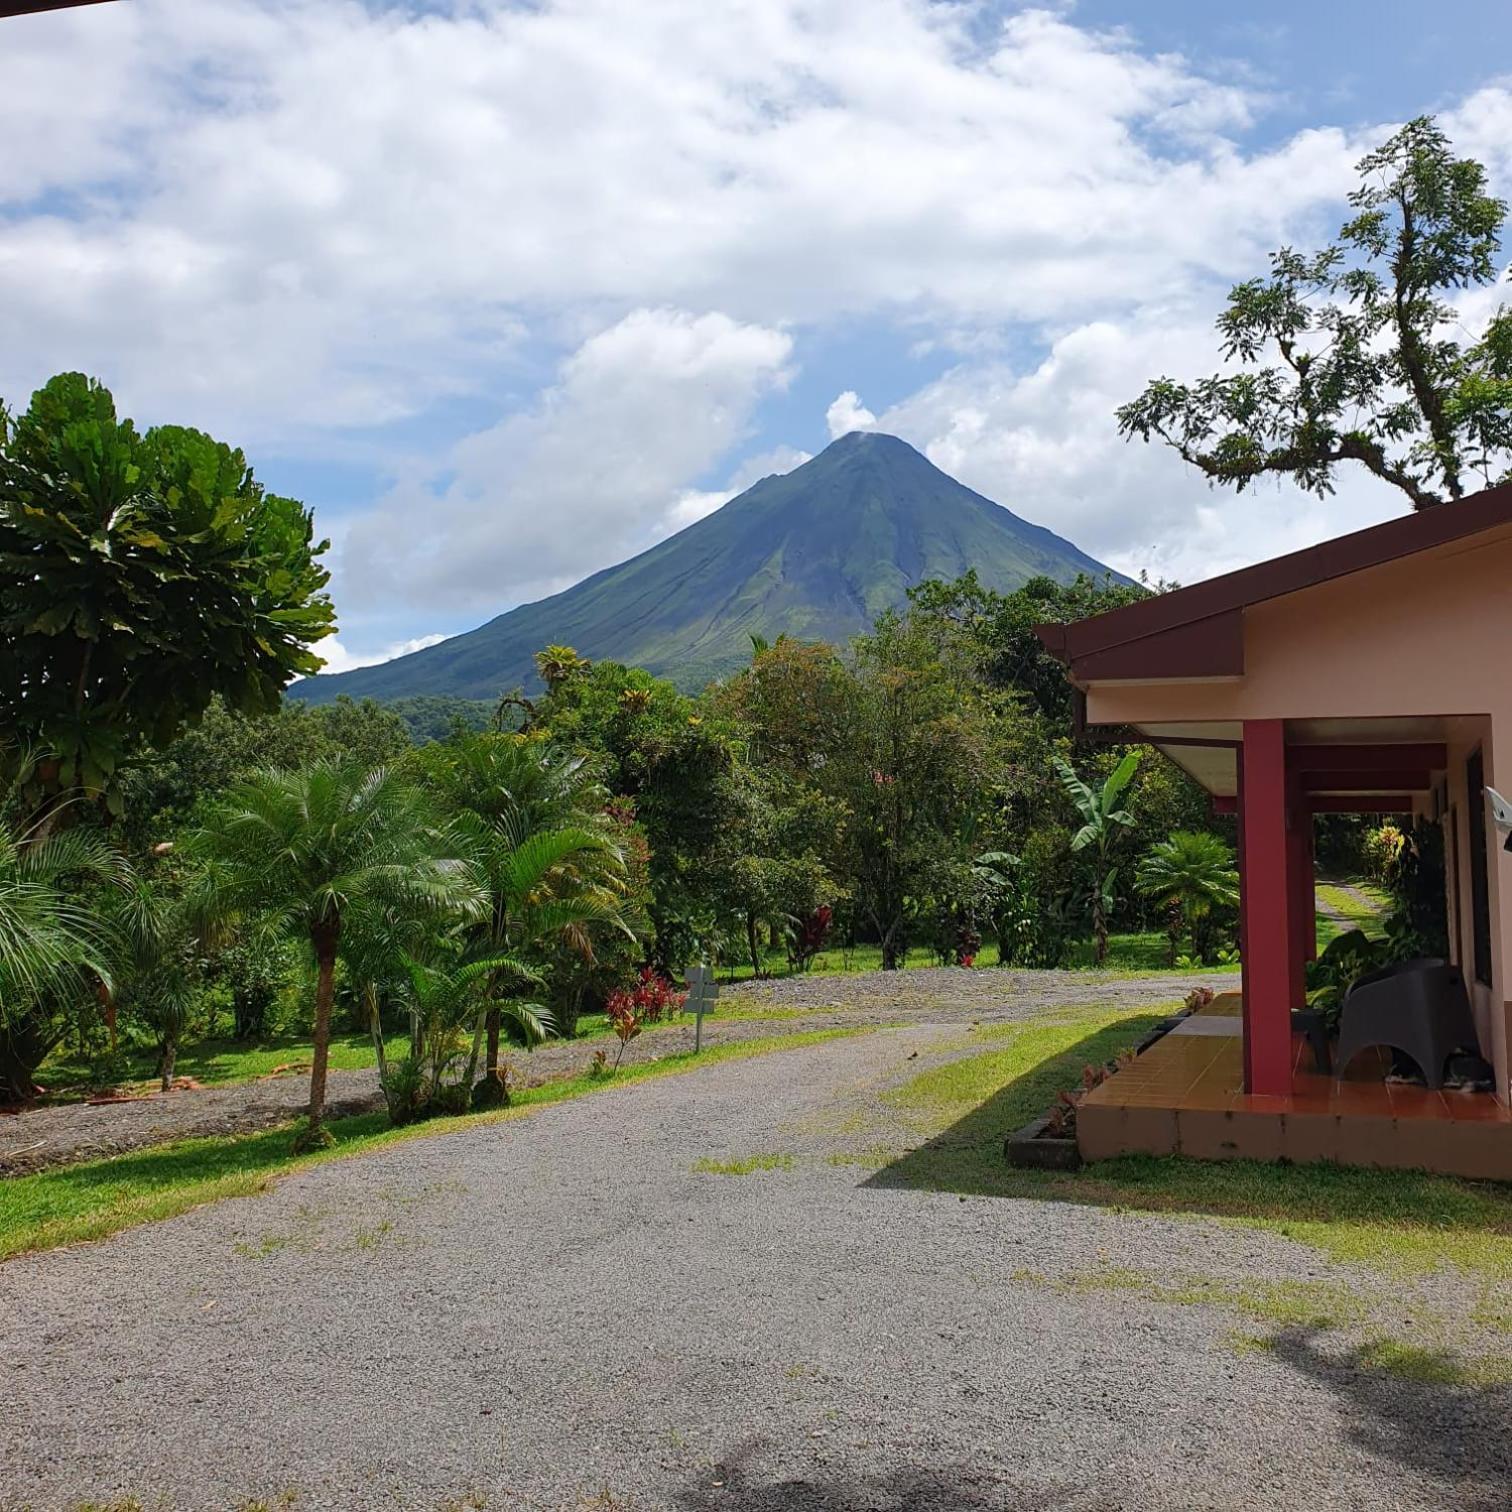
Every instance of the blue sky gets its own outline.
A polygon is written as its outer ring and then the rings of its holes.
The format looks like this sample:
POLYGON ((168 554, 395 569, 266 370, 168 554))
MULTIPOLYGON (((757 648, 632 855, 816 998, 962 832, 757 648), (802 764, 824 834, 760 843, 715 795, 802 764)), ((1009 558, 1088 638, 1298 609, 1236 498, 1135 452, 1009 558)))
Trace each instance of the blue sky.
POLYGON ((330 536, 341 631, 333 665, 351 665, 471 625, 628 555, 705 513, 764 472, 790 468, 850 425, 895 430, 968 483, 1120 568, 1191 580, 1397 512, 1397 500, 1360 478, 1323 504, 1279 489, 1237 500, 1213 493, 1169 456, 1118 442, 1111 409, 1157 371, 1194 377, 1214 365, 1211 321, 1228 283, 1262 269, 1267 249, 1321 239, 1340 221, 1352 163, 1400 119, 1429 110, 1512 191, 1512 61, 1502 5, 1377 3, 942 5, 923 0, 641 0, 401 6, 234 0, 212 7, 137 0, 2 23, 0 209, 0 394, 15 403, 54 370, 79 366, 106 380, 137 419, 194 422, 246 448, 265 483, 309 501, 330 536))

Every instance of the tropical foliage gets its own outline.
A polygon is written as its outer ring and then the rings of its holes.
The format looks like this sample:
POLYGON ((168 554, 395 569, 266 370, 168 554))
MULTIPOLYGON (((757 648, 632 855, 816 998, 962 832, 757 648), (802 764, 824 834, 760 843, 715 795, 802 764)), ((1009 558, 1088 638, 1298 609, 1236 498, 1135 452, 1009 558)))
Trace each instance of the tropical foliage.
POLYGON ((1135 884, 1139 894, 1163 906, 1167 914, 1167 932, 1170 943, 1170 964, 1176 965, 1179 944, 1184 934, 1189 936, 1192 956, 1206 961, 1213 951, 1211 921, 1239 904, 1239 879, 1233 850, 1221 837, 1205 831, 1179 831, 1151 848, 1137 866, 1135 884))
POLYGON ((1191 385, 1162 376, 1118 412, 1124 435, 1166 443, 1213 481, 1242 489, 1267 476, 1283 477, 1320 496, 1332 493, 1340 464, 1354 463, 1400 491, 1418 510, 1454 500, 1506 477, 1512 464, 1512 311, 1502 304, 1473 331, 1453 296, 1499 279, 1498 238, 1507 207, 1488 193, 1482 164, 1454 156, 1448 138, 1432 118, 1413 120, 1358 163, 1359 185, 1348 198, 1353 213, 1332 245, 1312 254, 1285 247, 1273 254, 1269 274, 1235 285, 1217 325, 1228 370, 1191 385))
POLYGON ((51 379, 19 416, 0 408, 0 644, 0 772, 16 783, 32 817, 45 824, 55 808, 79 794, 123 812, 117 778, 123 763, 144 750, 165 746, 220 696, 238 712, 272 710, 292 676, 316 671, 321 664, 311 647, 335 627, 310 514, 298 501, 267 493, 255 480, 242 453, 195 430, 163 425, 139 435, 130 421, 118 418, 111 393, 79 373, 51 379))

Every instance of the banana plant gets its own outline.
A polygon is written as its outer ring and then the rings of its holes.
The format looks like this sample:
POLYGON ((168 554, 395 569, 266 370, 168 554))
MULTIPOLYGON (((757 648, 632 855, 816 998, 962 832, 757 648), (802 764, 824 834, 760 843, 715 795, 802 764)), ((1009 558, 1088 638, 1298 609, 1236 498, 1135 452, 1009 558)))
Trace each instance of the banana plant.
POLYGON ((1113 852, 1122 834, 1136 824, 1132 812, 1118 805, 1138 769, 1139 752, 1129 751, 1099 787, 1093 787, 1081 779, 1067 761, 1058 757, 1054 759, 1057 773, 1083 823, 1070 844, 1073 853, 1091 852, 1092 874, 1091 897, 1096 963, 1104 964, 1108 950, 1108 920, 1116 901, 1117 866, 1113 862, 1113 852))

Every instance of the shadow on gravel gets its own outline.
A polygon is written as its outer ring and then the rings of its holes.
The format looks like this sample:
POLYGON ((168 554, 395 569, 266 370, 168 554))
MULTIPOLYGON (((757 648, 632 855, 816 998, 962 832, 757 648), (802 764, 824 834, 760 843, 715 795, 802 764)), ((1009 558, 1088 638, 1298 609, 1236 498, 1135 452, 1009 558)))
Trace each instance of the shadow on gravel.
POLYGON ((1445 1485, 1444 1506, 1454 1505, 1458 1512, 1504 1512, 1509 1504, 1508 1479, 1512 1474, 1512 1446, 1506 1434, 1512 1387, 1462 1384, 1463 1370, 1451 1355, 1394 1345, 1385 1360, 1367 1344, 1340 1355, 1328 1355, 1316 1347, 1314 1330, 1288 1328, 1269 1340, 1270 1355, 1335 1394, 1343 1432, 1361 1453, 1402 1466, 1415 1486, 1426 1476, 1445 1485))
MULTIPOLYGON (((1060 1052, 1026 1067, 953 1125, 880 1170, 863 1185, 872 1188, 926 1190, 974 1195, 1054 1195, 1045 1186, 1042 1173, 1020 1172, 1007 1166, 1003 1145, 1009 1134, 1049 1109, 1059 1091, 1080 1086, 1084 1066, 1105 1063, 1142 1038, 1164 1015, 1156 1013, 1126 1017, 1089 1035, 1060 1052)), ((1005 1050, 986 1054, 1013 1055, 1012 1043, 1005 1050)))
MULTIPOLYGON (((753 1471, 748 1464, 762 1446, 751 1444, 739 1450, 709 1471, 700 1472, 699 1483, 674 1494, 674 1505, 683 1512, 713 1512, 717 1509, 739 1508, 741 1512, 1045 1512, 1065 1505, 1079 1488, 1068 1486, 1029 1492, 1017 1490, 997 1477, 966 1466, 931 1469, 901 1467, 876 1474, 857 1475, 840 1470, 821 1476, 781 1475, 770 1479, 766 1471, 753 1471)), ((1078 1501, 1089 1512, 1116 1508, 1116 1502, 1078 1501)))
POLYGON ((866 1188, 1054 1201, 1155 1213, 1244 1218, 1277 1223, 1361 1224, 1383 1229, 1382 1244, 1399 1244, 1416 1254, 1436 1254, 1445 1235, 1492 1235, 1512 1241, 1512 1185, 1471 1181, 1414 1171, 1346 1167, 1326 1162, 1297 1165, 1251 1161, 1206 1161, 1188 1158, 1133 1156, 1103 1161, 1075 1172, 1022 1171, 1008 1165, 1003 1145, 1008 1135, 1047 1110, 1059 1090, 1079 1086, 1083 1066, 1110 1060, 1162 1017, 1153 1013, 1123 1019, 1034 1064, 1019 1068, 1003 1085, 943 1131, 882 1167, 862 1184, 866 1188))

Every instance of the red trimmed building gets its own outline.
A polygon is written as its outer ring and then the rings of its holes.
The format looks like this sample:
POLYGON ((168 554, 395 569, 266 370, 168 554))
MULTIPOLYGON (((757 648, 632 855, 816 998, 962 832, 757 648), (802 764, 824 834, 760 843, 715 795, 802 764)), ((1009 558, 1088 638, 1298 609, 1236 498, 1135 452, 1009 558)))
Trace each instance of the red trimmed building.
MULTIPOLYGON (((1220 1112, 1338 1120, 1348 1105, 1388 1118, 1507 1124, 1512 1010, 1507 989, 1512 964, 1512 866, 1488 814, 1485 786, 1512 793, 1512 484, 1069 625, 1043 625, 1040 638, 1066 665, 1087 727, 1128 726, 1182 767, 1212 795, 1216 809, 1238 815, 1243 943, 1242 1010, 1229 1049, 1233 1073, 1220 1112), (1482 1053, 1495 1069, 1495 1098, 1330 1083, 1303 1071, 1291 1009, 1303 1007, 1305 963, 1314 948, 1312 816, 1350 810, 1426 816, 1443 824, 1452 959, 1463 969, 1482 1053)), ((1296 1150, 1279 1146, 1273 1129, 1242 1150, 1214 1135, 1212 1119, 1187 1120, 1192 1134, 1183 1140, 1180 1117, 1130 1119, 1115 1147, 1353 1158, 1336 1129, 1297 1132, 1296 1150)), ((1506 1142, 1507 1164, 1493 1172, 1473 1160, 1386 1159, 1512 1177, 1512 1142, 1506 1142)), ((1098 1096, 1103 1105, 1136 1095, 1141 1077, 1098 1096)), ((1112 1152, 1094 1113, 1090 1155, 1112 1152)), ((1212 1072, 1207 1100, 1216 1100, 1225 1072, 1212 1072)))

